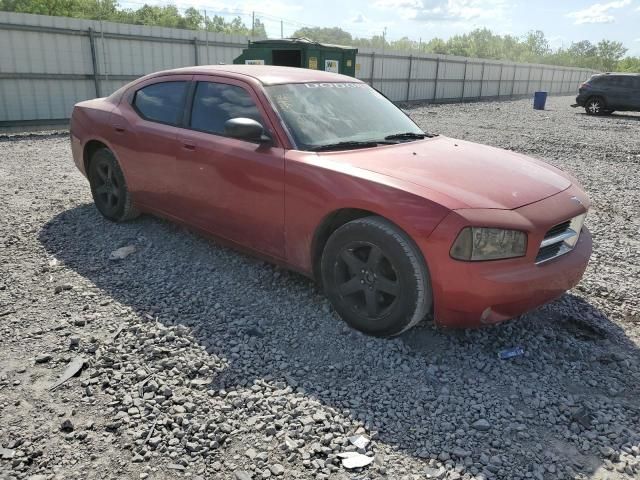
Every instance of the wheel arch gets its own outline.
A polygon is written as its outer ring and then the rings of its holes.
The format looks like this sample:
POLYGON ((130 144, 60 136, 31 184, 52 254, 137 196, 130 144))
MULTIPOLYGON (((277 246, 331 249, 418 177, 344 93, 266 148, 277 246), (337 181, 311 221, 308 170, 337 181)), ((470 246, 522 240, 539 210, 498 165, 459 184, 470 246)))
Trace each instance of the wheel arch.
POLYGON ((606 107, 608 103, 604 95, 597 93, 593 93, 587 97, 585 101, 585 107, 591 100, 596 98, 601 100, 602 101, 604 106, 606 107))
POLYGON ((83 149, 83 166, 87 176, 89 172, 89 163, 92 157, 95 152, 102 148, 107 148, 113 153, 109 146, 100 140, 96 139, 93 139, 86 142, 83 149))
POLYGON ((361 218, 372 216, 380 217, 389 222, 406 236, 409 241, 413 243, 417 251, 420 255, 420 259, 427 270, 427 274, 430 276, 428 264, 418 244, 409 232, 392 219, 384 215, 369 209, 344 207, 334 210, 325 216, 315 229, 311 244, 311 258, 312 276, 322 288, 322 278, 320 266, 321 257, 327 242, 333 232, 342 226, 351 221, 361 218))

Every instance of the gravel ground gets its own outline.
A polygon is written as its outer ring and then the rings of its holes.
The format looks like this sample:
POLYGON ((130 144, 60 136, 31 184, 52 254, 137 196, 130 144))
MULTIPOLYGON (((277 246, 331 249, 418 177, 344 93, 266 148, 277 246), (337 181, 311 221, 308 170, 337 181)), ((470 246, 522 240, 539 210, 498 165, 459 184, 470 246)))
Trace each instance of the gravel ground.
POLYGON ((147 216, 120 226, 102 219, 92 204, 87 183, 72 164, 67 135, 27 135, 0 138, 0 478, 61 479, 185 478, 258 479, 264 478, 369 479, 383 478, 514 479, 637 479, 640 475, 640 240, 640 116, 633 114, 594 119, 570 107, 571 97, 555 97, 545 112, 532 111, 529 101, 410 107, 410 114, 427 130, 532 154, 571 172, 580 180, 594 201, 587 223, 594 235, 594 255, 582 284, 554 303, 506 324, 474 331, 441 331, 428 322, 391 341, 370 338, 346 328, 311 281, 217 245, 172 224, 147 216), (499 349, 522 345, 525 355, 505 361, 497 359, 499 349), (68 366, 83 365, 81 374, 50 390, 68 366), (113 250, 132 245, 136 250, 121 261, 109 259, 113 250), (342 462, 370 463, 361 468, 346 468, 342 462), (346 452, 365 454, 347 459, 340 457, 346 452))

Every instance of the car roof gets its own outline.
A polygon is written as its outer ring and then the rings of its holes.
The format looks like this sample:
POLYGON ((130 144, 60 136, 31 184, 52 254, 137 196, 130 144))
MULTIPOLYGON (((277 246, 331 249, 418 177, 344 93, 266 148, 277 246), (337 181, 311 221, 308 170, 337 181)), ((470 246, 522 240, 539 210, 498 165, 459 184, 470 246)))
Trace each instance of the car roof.
POLYGON ((260 82, 265 85, 271 85, 291 83, 306 83, 319 82, 342 83, 346 82, 357 83, 362 83, 361 80, 349 76, 317 70, 313 70, 304 68, 264 65, 237 65, 213 65, 186 67, 158 72, 150 75, 148 77, 192 74, 217 75, 231 77, 250 77, 260 82))
POLYGON ((640 73, 622 72, 608 72, 604 73, 600 73, 592 75, 594 76, 601 77, 607 77, 628 76, 640 76, 640 73))

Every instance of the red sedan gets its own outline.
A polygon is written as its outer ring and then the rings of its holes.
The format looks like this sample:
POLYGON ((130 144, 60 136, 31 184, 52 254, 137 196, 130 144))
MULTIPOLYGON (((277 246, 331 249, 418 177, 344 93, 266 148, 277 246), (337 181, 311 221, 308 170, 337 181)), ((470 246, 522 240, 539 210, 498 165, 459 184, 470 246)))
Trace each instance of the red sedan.
POLYGON ((591 235, 583 225, 590 201, 572 176, 540 161, 512 152, 426 133, 381 94, 355 78, 319 71, 283 67, 228 65, 185 68, 151 74, 124 86, 109 97, 77 103, 70 122, 74 162, 89 181, 96 206, 106 218, 118 222, 135 218, 142 211, 166 217, 318 280, 340 316, 355 328, 374 335, 387 336, 401 333, 431 314, 439 325, 465 327, 499 322, 519 315, 557 297, 580 281, 591 253, 591 235))

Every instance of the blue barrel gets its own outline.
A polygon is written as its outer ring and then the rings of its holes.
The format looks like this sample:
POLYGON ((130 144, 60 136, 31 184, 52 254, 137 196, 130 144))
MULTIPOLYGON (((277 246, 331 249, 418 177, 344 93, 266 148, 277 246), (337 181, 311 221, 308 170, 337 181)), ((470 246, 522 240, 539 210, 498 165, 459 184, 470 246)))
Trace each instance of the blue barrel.
POLYGON ((547 97, 547 92, 545 91, 538 91, 534 93, 534 97, 533 108, 537 110, 544 110, 545 108, 546 101, 547 97))

